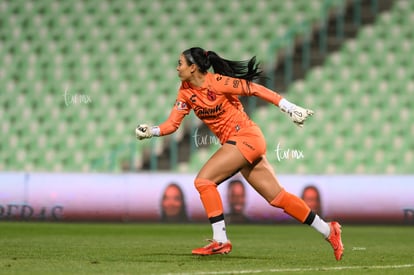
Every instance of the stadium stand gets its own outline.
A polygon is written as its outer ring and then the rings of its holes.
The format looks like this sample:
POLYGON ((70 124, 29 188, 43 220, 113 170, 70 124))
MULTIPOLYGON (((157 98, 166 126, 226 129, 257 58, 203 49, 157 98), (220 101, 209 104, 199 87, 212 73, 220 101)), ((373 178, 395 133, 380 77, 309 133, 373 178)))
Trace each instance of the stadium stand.
POLYGON ((119 169, 119 161, 127 162, 132 159, 134 168, 140 168, 145 151, 155 147, 158 152, 163 143, 157 141, 150 143, 136 143, 133 139, 133 127, 139 121, 155 123, 166 118, 175 96, 177 85, 175 62, 177 54, 187 47, 198 45, 212 49, 228 57, 246 58, 257 51, 264 59, 270 39, 283 32, 299 20, 313 20, 319 15, 320 1, 195 1, 80 1, 45 0, 41 1, 1 1, 0 6, 0 58, 2 65, 0 71, 2 134, 0 170, 53 171, 111 171, 119 169), (131 147, 135 153, 131 155, 131 147))
MULTIPOLYGON (((346 43, 340 51, 330 56, 325 64, 310 71, 304 80, 297 81, 288 89, 288 96, 293 101, 316 109, 316 114, 303 129, 298 130, 273 107, 264 107, 253 115, 253 119, 260 124, 268 141, 268 157, 280 173, 335 174, 357 173, 380 174, 413 173, 413 161, 414 143, 409 137, 412 132, 412 117, 410 110, 414 107, 411 99, 414 95, 414 75, 410 55, 413 45, 412 40, 413 32, 411 27, 414 17, 414 9, 411 1, 398 1, 390 12, 382 14, 374 25, 362 28, 358 34, 357 38, 346 43), (284 150, 301 150, 305 157, 299 161, 291 155, 289 160, 279 160, 276 151, 278 143, 284 150)), ((200 166, 205 159, 195 156, 192 160, 199 163, 191 164, 195 167, 200 166)))
MULTIPOLYGON (((140 170, 149 156, 159 156, 165 147, 190 135, 196 121, 189 119, 180 131, 172 137, 142 142, 135 142, 133 128, 137 122, 158 123, 167 117, 178 87, 175 69, 176 55, 184 49, 197 44, 229 58, 247 58, 257 52, 259 60, 266 60, 270 42, 296 24, 306 21, 313 22, 320 20, 322 8, 342 5, 344 1, 186 1, 80 1, 45 0, 41 1, 1 1, 0 6, 0 91, 0 116, 2 120, 2 133, 0 170, 27 171, 103 171, 140 170)), ((401 0, 373 26, 364 28, 356 39, 347 43, 322 66, 312 70, 303 81, 297 81, 288 90, 289 98, 313 107, 318 113, 303 130, 297 131, 276 109, 262 108, 253 114, 253 118, 261 125, 268 140, 269 158, 282 173, 412 173, 413 143, 405 138, 407 132, 414 134, 411 115, 414 77, 409 69, 413 62, 406 55, 412 51, 412 23, 414 8, 411 2, 401 0), (277 161, 273 152, 278 143, 285 148, 302 150, 306 158, 296 161, 277 161), (273 125, 265 125, 264 121, 275 121, 273 125)), ((194 150, 189 163, 179 164, 180 171, 196 171, 212 150, 194 150)))

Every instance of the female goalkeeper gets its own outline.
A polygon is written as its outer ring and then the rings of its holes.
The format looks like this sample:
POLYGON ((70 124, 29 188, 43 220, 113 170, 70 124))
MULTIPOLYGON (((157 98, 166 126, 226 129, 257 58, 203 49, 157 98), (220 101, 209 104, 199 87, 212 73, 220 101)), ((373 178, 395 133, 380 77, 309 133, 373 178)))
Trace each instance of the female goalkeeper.
POLYGON ((218 138, 222 145, 200 170, 194 181, 195 187, 198 191, 203 205, 212 227, 213 237, 209 244, 203 247, 192 250, 193 255, 207 255, 228 253, 232 250, 232 246, 226 235, 222 201, 217 186, 239 171, 249 183, 270 205, 280 208, 300 222, 309 225, 321 233, 333 248, 336 260, 340 260, 343 253, 340 224, 336 222, 327 223, 317 215, 298 197, 286 191, 279 182, 265 155, 266 151, 266 145, 264 137, 258 126, 246 115, 238 96, 257 96, 277 106, 284 112, 288 114, 294 123, 302 127, 304 122, 314 112, 298 106, 290 102, 277 93, 253 82, 260 74, 255 57, 245 61, 233 61, 224 59, 212 51, 206 51, 198 46, 186 50, 179 56, 177 70, 181 83, 175 104, 167 120, 158 126, 151 126, 144 124, 137 125, 136 134, 138 140, 171 134, 178 129, 185 115, 189 114, 191 108, 218 138), (208 71, 211 66, 214 70, 214 74, 208 71))

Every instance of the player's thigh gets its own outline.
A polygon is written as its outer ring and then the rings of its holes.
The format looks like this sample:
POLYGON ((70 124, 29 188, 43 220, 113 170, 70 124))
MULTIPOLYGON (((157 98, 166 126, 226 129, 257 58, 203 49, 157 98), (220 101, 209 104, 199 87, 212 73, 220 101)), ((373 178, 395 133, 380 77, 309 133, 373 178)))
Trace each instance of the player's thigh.
POLYGON ((210 180, 217 184, 221 184, 220 183, 234 174, 244 167, 249 164, 239 150, 235 145, 225 143, 205 164, 198 173, 197 177, 210 180))
POLYGON ((244 167, 241 171, 242 174, 245 178, 256 191, 269 202, 273 200, 282 189, 282 187, 277 178, 273 169, 265 156, 261 156, 263 157, 255 163, 249 166, 244 167))

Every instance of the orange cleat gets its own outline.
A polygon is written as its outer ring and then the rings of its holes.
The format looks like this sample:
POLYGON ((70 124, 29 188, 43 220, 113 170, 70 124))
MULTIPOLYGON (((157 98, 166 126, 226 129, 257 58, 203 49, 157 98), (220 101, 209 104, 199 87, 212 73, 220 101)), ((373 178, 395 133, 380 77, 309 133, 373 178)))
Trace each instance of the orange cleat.
POLYGON ((337 261, 341 260, 343 254, 344 248, 341 239, 341 225, 337 222, 330 222, 329 224, 331 231, 329 236, 326 240, 329 242, 334 250, 334 254, 337 261))
POLYGON ((230 241, 228 241, 224 243, 218 242, 214 240, 207 240, 211 243, 203 247, 192 250, 192 254, 195 255, 203 255, 203 256, 207 255, 222 254, 226 254, 230 253, 232 249, 232 245, 230 241))

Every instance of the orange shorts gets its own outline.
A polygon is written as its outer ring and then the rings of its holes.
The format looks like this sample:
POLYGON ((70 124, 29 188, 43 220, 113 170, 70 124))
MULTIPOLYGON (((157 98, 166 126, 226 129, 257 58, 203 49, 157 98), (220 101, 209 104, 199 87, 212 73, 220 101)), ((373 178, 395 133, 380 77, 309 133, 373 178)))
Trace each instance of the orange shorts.
POLYGON ((239 150, 246 159, 251 163, 255 161, 266 153, 266 142, 262 132, 258 126, 254 125, 250 126, 241 129, 237 132, 231 136, 230 135, 229 139, 225 142, 231 144, 236 145, 239 150))

